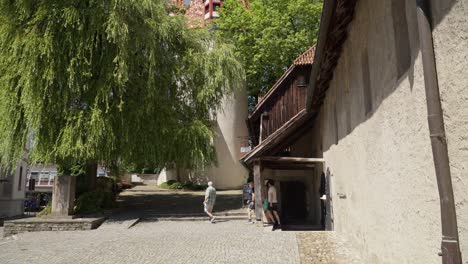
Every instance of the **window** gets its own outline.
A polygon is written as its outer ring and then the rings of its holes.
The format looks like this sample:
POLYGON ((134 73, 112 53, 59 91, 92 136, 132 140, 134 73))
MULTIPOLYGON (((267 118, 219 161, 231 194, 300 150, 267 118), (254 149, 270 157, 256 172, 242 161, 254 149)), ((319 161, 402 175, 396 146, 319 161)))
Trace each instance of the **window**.
POLYGON ((307 86, 307 82, 305 76, 302 74, 301 74, 297 76, 297 86, 307 86))
POLYGON ((18 191, 21 191, 22 187, 22 180, 23 172, 23 168, 24 167, 20 166, 19 173, 18 189, 18 191))
POLYGON ((54 185, 54 181, 56 176, 56 172, 52 171, 51 171, 49 176, 49 180, 48 184, 49 186, 53 186, 54 185))
POLYGON ((28 177, 27 186, 29 190, 29 184, 31 179, 34 179, 35 181, 36 186, 39 178, 39 172, 35 171, 34 171, 32 172, 28 175, 28 177))
POLYGON ((48 185, 49 181, 49 172, 42 172, 39 174, 39 178, 38 185, 48 185))

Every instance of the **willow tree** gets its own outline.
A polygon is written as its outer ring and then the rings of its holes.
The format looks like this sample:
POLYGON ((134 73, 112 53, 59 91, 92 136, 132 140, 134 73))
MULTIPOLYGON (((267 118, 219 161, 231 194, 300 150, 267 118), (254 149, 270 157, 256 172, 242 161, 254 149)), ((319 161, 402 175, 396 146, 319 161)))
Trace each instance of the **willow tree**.
POLYGON ((20 157, 29 135, 34 133, 34 145, 31 155, 33 160, 56 163, 61 165, 81 161, 97 160, 109 163, 113 161, 139 162, 159 166, 174 163, 187 168, 202 166, 213 161, 215 154, 211 141, 213 137, 212 118, 223 96, 244 84, 244 73, 230 47, 217 41, 206 31, 188 29, 182 17, 169 15, 163 0, 6 0, 0 2, 0 155, 5 163, 14 162, 20 157))

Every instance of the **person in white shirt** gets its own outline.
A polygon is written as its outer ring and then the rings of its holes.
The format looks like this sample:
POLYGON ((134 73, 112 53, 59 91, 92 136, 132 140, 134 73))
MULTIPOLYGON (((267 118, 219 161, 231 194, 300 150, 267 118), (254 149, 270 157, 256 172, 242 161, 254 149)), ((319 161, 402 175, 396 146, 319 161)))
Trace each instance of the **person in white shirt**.
POLYGON ((276 188, 274 186, 274 181, 270 180, 267 181, 268 195, 268 209, 271 213, 273 216, 273 220, 276 220, 275 225, 274 223, 273 229, 280 229, 281 227, 281 223, 280 218, 278 212, 278 205, 276 188))

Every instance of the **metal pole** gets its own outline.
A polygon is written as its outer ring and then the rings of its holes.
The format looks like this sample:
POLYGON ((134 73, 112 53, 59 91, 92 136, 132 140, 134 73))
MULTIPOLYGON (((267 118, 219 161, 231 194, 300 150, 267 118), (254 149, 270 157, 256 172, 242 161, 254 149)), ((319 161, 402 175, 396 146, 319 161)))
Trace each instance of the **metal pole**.
POLYGON ((457 222, 453 191, 451 177, 449 159, 445 133, 443 116, 438 85, 436 65, 434 52, 430 14, 430 9, 425 0, 417 0, 417 14, 420 42, 420 46, 423 65, 426 96, 430 137, 440 200, 442 232, 442 238, 441 249, 442 263, 447 264, 461 264, 462 260, 460 251, 457 222))

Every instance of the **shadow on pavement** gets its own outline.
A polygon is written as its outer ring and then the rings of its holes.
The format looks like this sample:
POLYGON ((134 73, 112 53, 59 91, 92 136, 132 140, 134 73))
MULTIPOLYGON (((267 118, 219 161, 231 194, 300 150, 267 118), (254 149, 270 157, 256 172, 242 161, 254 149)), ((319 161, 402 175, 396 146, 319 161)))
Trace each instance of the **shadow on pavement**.
MULTIPOLYGON (((204 191, 196 192, 172 191, 163 190, 156 188, 152 189, 147 187, 144 189, 137 187, 131 190, 127 190, 119 195, 117 202, 118 207, 108 218, 108 223, 123 223, 127 221, 131 221, 137 218, 144 222, 155 222, 162 217, 184 218, 191 217, 207 217, 203 210, 204 191)), ((238 191, 218 191, 214 211, 215 214, 235 214, 243 213, 242 194, 238 191)), ((225 221, 220 219, 219 221, 225 221)))

